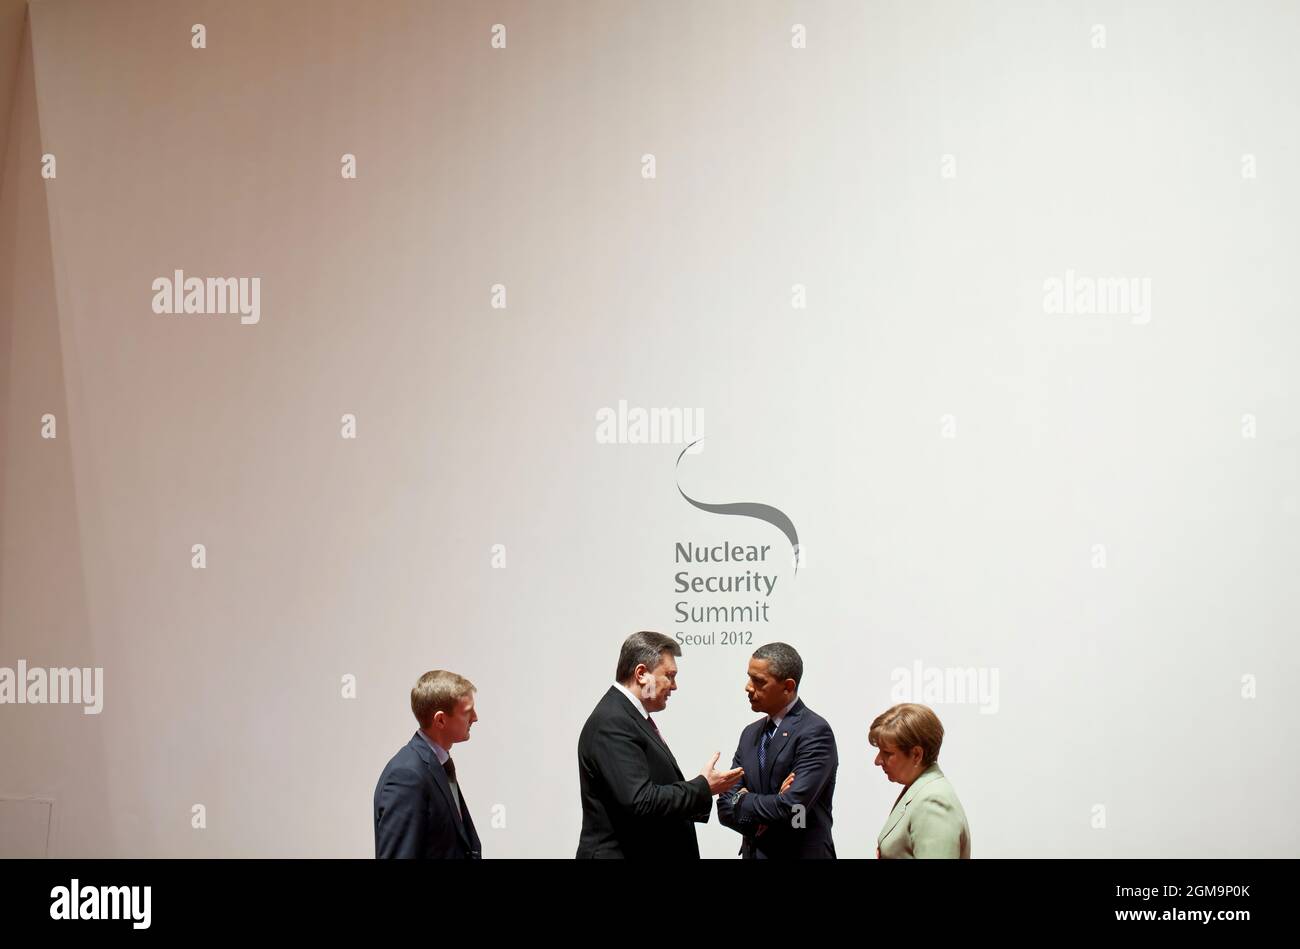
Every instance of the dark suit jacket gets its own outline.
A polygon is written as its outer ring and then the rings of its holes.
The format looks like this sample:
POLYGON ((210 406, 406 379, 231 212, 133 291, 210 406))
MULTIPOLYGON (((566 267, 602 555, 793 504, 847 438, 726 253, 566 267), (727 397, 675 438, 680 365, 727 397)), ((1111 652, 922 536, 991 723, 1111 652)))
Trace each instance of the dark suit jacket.
POLYGON ((588 718, 578 741, 578 761, 583 820, 577 858, 699 858, 694 822, 707 822, 712 807, 707 779, 700 775, 686 782, 670 750, 647 721, 616 686, 611 686, 588 718))
POLYGON ((383 770, 374 793, 374 815, 376 858, 480 859, 481 845, 461 789, 460 819, 456 814, 449 781, 443 767, 422 735, 417 731, 409 742, 395 754, 383 770))
POLYGON ((833 732, 826 720, 797 700, 781 723, 767 750, 768 769, 760 774, 758 752, 761 736, 769 720, 766 716, 743 729, 732 766, 746 769, 742 784, 718 797, 719 822, 743 834, 741 854, 747 858, 835 858, 832 834, 832 803, 838 760, 833 732), (793 771, 797 778, 785 795, 777 794, 783 781, 793 771), (749 789, 747 794, 739 795, 740 786, 749 789), (799 804, 804 811, 795 812, 799 804))

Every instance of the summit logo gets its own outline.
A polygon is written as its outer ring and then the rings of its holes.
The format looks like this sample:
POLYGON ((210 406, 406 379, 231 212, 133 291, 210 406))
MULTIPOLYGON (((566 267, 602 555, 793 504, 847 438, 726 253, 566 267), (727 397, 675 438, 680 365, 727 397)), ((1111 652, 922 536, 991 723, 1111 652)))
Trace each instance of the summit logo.
MULTIPOLYGON (((707 513, 729 516, 742 516, 756 519, 769 524, 782 532, 792 546, 792 563, 796 574, 800 566, 806 566, 806 553, 799 541, 797 529, 789 516, 774 506, 758 502, 709 503, 693 498, 682 489, 680 482, 680 468, 682 460, 687 454, 697 453, 701 447, 698 443, 690 443, 682 450, 677 459, 677 488, 682 498, 693 507, 707 513)), ((764 547, 764 557, 768 548, 764 547)))

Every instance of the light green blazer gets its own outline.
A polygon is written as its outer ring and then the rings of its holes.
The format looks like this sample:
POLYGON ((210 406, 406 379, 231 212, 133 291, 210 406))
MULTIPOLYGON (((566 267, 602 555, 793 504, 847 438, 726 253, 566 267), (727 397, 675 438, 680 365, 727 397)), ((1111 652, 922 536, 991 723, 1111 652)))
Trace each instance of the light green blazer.
POLYGON ((878 851, 881 858, 970 858, 970 832, 965 813, 950 782, 943 774, 936 762, 923 771, 899 798, 878 837, 878 851))

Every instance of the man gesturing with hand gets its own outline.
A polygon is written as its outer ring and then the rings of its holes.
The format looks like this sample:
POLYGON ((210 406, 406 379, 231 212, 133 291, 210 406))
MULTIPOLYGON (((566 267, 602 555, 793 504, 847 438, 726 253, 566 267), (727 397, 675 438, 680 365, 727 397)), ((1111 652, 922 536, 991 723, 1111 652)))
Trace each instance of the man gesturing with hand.
POLYGON ((708 822, 713 796, 733 788, 744 775, 743 767, 717 771, 717 752, 696 777, 686 780, 652 717, 665 709, 671 693, 677 689, 675 657, 682 655, 679 644, 671 636, 645 631, 632 634, 622 645, 614 682, 585 722, 577 747, 583 821, 577 858, 699 858, 694 822, 708 822))

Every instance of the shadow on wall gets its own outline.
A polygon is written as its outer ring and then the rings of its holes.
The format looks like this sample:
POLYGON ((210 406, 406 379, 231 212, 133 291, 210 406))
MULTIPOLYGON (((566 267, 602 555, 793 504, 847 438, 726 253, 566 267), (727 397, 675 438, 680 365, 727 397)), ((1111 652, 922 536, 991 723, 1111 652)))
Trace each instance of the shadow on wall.
MULTIPOLYGON (((54 185, 41 177, 42 146, 30 31, 23 4, 6 3, 0 10, 0 43, 4 44, 4 78, 0 83, 4 167, 0 189, 0 415, 0 669, 15 670, 21 659, 34 668, 95 666, 86 595, 70 442, 71 432, 46 188, 54 185)), ((87 716, 78 705, 5 703, 0 712, 0 857, 103 856, 117 854, 109 814, 101 716, 87 716)))

